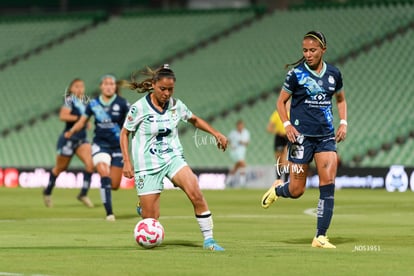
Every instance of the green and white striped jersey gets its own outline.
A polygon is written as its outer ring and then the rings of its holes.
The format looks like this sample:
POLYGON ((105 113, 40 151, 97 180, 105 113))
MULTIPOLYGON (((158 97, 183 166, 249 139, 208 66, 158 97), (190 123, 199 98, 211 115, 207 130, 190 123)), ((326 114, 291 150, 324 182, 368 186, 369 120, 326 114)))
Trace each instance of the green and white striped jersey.
POLYGON ((159 112, 153 105, 150 98, 150 94, 140 99, 131 106, 124 124, 124 128, 133 133, 131 143, 131 147, 134 169, 138 175, 155 173, 161 170, 174 156, 183 156, 183 149, 179 139, 177 126, 180 121, 186 121, 192 117, 192 113, 183 102, 177 99, 170 98, 168 105, 163 112, 159 112))

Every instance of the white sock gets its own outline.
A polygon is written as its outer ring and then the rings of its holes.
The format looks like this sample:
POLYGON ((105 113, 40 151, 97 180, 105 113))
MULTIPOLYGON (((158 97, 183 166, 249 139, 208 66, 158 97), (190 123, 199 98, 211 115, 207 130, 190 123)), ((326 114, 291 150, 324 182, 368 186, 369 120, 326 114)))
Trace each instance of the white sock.
POLYGON ((213 238, 213 224, 212 215, 210 211, 206 211, 199 215, 196 215, 196 218, 200 228, 202 234, 204 238, 204 240, 206 240, 210 238, 213 238))
POLYGON ((240 184, 243 188, 245 186, 246 182, 246 176, 244 172, 241 172, 240 175, 240 184))

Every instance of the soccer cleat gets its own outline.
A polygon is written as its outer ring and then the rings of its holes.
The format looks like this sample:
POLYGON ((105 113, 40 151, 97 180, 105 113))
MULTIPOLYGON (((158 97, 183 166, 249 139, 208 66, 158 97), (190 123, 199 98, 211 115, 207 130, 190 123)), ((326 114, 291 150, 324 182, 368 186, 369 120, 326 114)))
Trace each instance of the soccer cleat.
POLYGON ((53 207, 53 203, 51 197, 51 195, 46 195, 43 191, 43 198, 45 206, 49 208, 53 207))
POLYGON ((78 194, 77 199, 80 201, 87 207, 92 208, 94 207, 94 205, 91 201, 87 196, 83 196, 79 195, 78 194))
POLYGON ((225 251, 225 249, 218 245, 214 239, 210 238, 204 241, 204 243, 203 248, 212 251, 225 251))
POLYGON ((142 217, 142 207, 140 206, 140 202, 138 202, 136 207, 136 211, 139 216, 142 217))
POLYGON ((263 195, 261 203, 262 207, 266 209, 275 201, 279 198, 278 197, 276 194, 276 190, 275 192, 276 187, 280 186, 283 184, 282 180, 278 179, 272 184, 272 185, 267 192, 263 195))
POLYGON ((330 243, 328 238, 327 236, 319 235, 318 237, 314 237, 313 241, 312 242, 312 247, 319 248, 329 249, 333 249, 337 247, 336 246, 330 243))
POLYGON ((53 203, 50 195, 43 195, 44 202, 45 206, 49 208, 53 207, 53 203))
POLYGON ((112 213, 110 216, 109 214, 106 218, 106 221, 115 221, 116 220, 114 215, 112 213))

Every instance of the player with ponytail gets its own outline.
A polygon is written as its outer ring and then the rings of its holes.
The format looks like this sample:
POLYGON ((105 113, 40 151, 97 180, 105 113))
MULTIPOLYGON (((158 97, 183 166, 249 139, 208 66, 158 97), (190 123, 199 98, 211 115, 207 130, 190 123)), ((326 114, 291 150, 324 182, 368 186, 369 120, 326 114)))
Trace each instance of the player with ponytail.
POLYGON ((347 131, 347 107, 341 74, 339 69, 323 60, 323 56, 327 48, 326 39, 322 32, 310 31, 303 36, 302 45, 303 57, 296 62, 286 65, 295 67, 288 72, 277 102, 277 108, 286 131, 286 135, 289 142, 288 156, 290 172, 290 180, 284 183, 280 180, 276 180, 268 191, 263 195, 261 203, 263 208, 267 208, 280 197, 289 198, 299 198, 305 191, 310 161, 315 160, 318 177, 320 194, 317 209, 317 222, 316 233, 311 245, 320 248, 336 248, 328 239, 326 233, 330 225, 333 214, 334 203, 335 180, 337 168, 337 162, 336 143, 345 140, 347 131), (332 109, 332 98, 336 99, 340 121, 336 134, 334 129, 332 109), (291 98, 290 117, 288 117, 287 103, 291 98))
POLYGON ((65 133, 65 137, 69 138, 81 130, 93 115, 95 118, 95 127, 92 148, 92 159, 95 167, 101 178, 101 197, 106 213, 106 221, 115 221, 115 217, 112 206, 112 199, 111 190, 118 190, 121 180, 123 163, 119 140, 120 130, 124 121, 129 108, 129 104, 125 99, 118 95, 118 88, 115 76, 108 74, 101 77, 99 86, 101 93, 99 96, 91 100, 87 106, 84 113, 76 124, 65 133))
POLYGON ((127 87, 140 93, 149 93, 132 105, 121 131, 120 141, 124 162, 123 172, 125 177, 134 178, 137 192, 141 205, 141 217, 146 218, 153 218, 158 219, 160 215, 160 195, 164 187, 163 182, 164 177, 170 179, 175 185, 183 190, 193 205, 195 216, 203 236, 205 249, 216 251, 224 251, 222 247, 217 244, 213 238, 213 222, 212 215, 198 184, 198 179, 186 162, 183 156, 183 150, 178 135, 178 125, 180 121, 189 122, 196 127, 209 133, 215 137, 219 149, 225 150, 227 146, 227 138, 202 119, 193 114, 181 100, 172 97, 176 78, 174 73, 167 64, 155 70, 148 68, 143 74, 148 77, 138 83, 133 75, 132 82, 123 82, 123 86, 127 87), (132 133, 131 147, 132 161, 129 149, 129 137, 132 133))
MULTIPOLYGON (((67 169, 72 159, 73 155, 77 155, 79 159, 85 164, 85 170, 83 174, 83 185, 77 199, 88 207, 93 207, 93 204, 87 195, 90 186, 91 176, 93 172, 93 165, 91 155, 91 146, 87 140, 86 126, 84 126, 78 133, 70 138, 65 138, 63 132, 59 137, 57 145, 57 153, 55 165, 51 171, 48 184, 43 193, 43 197, 46 207, 52 207, 53 205, 51 196, 57 178, 59 174, 67 169)), ((68 131, 81 117, 83 115, 88 99, 85 95, 85 86, 83 80, 76 78, 70 82, 69 86, 65 91, 65 101, 60 110, 59 117, 65 124, 64 132, 68 131)))

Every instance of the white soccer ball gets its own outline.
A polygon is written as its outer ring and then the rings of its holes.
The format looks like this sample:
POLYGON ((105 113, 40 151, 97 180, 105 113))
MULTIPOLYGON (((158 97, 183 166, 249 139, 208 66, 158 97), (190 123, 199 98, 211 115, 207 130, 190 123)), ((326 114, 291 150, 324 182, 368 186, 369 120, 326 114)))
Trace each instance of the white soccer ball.
POLYGON ((158 220, 152 218, 148 218, 142 220, 137 223, 134 229, 134 236, 137 243, 144 248, 149 249, 161 245, 164 239, 164 229, 158 220))

